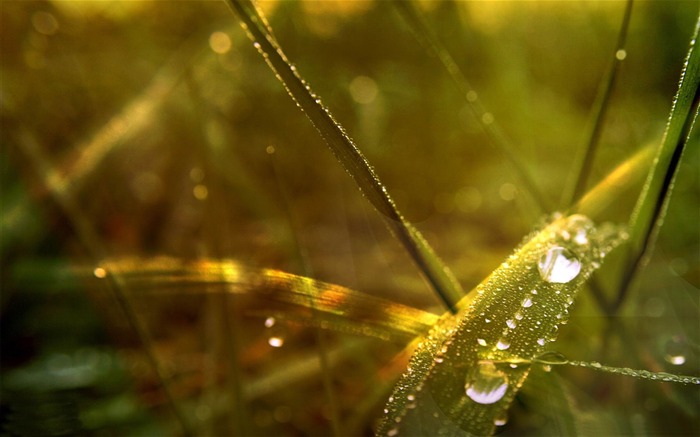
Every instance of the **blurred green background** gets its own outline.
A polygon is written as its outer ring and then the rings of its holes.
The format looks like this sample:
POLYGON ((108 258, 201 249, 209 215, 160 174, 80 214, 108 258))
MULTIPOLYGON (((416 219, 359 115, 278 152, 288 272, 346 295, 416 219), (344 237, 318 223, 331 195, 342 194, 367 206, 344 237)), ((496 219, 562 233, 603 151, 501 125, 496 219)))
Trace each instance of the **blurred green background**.
MULTIPOLYGON (((101 257, 231 258, 253 267, 273 268, 309 276, 428 310, 442 311, 426 283, 249 42, 223 1, 2 1, 1 12, 2 57, 0 181, 2 185, 1 285, 2 369, 2 434, 174 435, 181 432, 125 318, 103 290, 74 277, 70 265, 95 265, 101 257)), ((389 2, 353 1, 260 2, 285 53, 360 147, 408 219, 415 223, 468 290, 492 271, 542 217, 503 157, 492 145, 437 59, 430 57, 389 2)), ((269 348, 264 315, 246 312, 247 299, 217 296, 141 297, 136 289, 136 307, 153 334, 156 352, 197 435, 328 435, 334 413, 346 434, 370 434, 399 367, 389 363, 405 344, 363 340, 352 334, 327 334, 320 347, 312 330, 287 325, 283 348, 269 348), (337 405, 329 407, 318 370, 304 377, 283 370, 313 360, 319 347, 340 353, 330 372, 337 405), (279 375, 254 397, 245 391, 267 375, 279 375)), ((614 50, 624 1, 420 1, 419 8, 467 76, 484 105, 522 155, 549 202, 556 204, 573 170, 571 164, 590 127, 591 107, 614 50)), ((698 144, 686 152, 655 254, 640 276, 620 314, 608 321, 585 291, 557 345, 568 358, 682 374, 699 375, 700 196, 698 144)), ((592 179, 598 181, 642 146, 660 141, 699 8, 696 1, 645 1, 635 3, 624 62, 610 103, 592 179)), ((699 435, 700 391, 696 388, 634 380, 575 369, 559 369, 541 384, 567 385, 573 397, 569 406, 584 424, 620 435, 699 435)), ((524 393, 502 433, 557 435, 553 400, 524 393)), ((627 197, 609 211, 610 219, 626 220, 635 197, 627 197)))

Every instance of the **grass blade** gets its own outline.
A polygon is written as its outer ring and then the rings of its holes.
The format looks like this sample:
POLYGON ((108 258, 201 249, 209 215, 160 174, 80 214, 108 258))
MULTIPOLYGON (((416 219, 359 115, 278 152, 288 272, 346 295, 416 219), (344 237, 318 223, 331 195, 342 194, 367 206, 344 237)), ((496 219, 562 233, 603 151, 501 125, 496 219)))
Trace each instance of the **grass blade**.
POLYGON ((460 93, 466 100, 470 109, 491 142, 508 160, 539 210, 540 215, 551 211, 551 207, 527 169, 527 165, 520 157, 518 151, 507 137, 503 131, 493 119, 493 115, 483 106, 477 94, 452 56, 416 8, 415 4, 411 1, 394 1, 392 3, 402 17, 409 25, 416 36, 429 53, 437 58, 443 66, 458 89, 460 93))
MULTIPOLYGON (((121 277, 131 286, 143 291, 152 290, 156 293, 199 293, 206 292, 249 293, 260 297, 260 306, 257 310, 253 304, 245 307, 251 311, 291 320, 340 326, 342 330, 349 330, 367 334, 387 340, 396 336, 404 335, 411 339, 415 336, 425 334, 438 319, 437 315, 362 293, 343 287, 272 269, 251 269, 231 260, 203 259, 189 262, 169 257, 144 258, 127 258, 105 261, 100 267, 121 277), (275 304, 284 305, 284 314, 275 312, 275 304), (290 305, 298 307, 299 311, 292 311, 290 305)), ((82 269, 83 275, 90 277, 92 269, 82 269)))
POLYGON ((586 188, 599 142, 612 91, 615 85, 621 63, 626 57, 625 47, 633 5, 633 0, 628 0, 625 9, 611 63, 604 79, 595 102, 593 123, 586 140, 583 156, 575 163, 576 167, 572 174, 577 175, 576 180, 569 189, 565 191, 561 204, 564 208, 572 205, 574 201, 583 195, 586 188))
POLYGON ((456 314, 456 304, 464 293, 448 267, 439 259, 423 236, 402 216, 385 188, 366 159, 339 123, 335 120, 288 60, 274 37, 270 28, 261 13, 251 1, 226 0, 239 18, 248 35, 269 66, 285 87, 290 95, 314 126, 348 173, 352 176, 360 189, 378 211, 388 218, 386 222, 429 282, 446 307, 452 312, 456 314))
POLYGON ((692 147, 700 146, 696 133, 697 129, 696 123, 700 101, 700 54, 697 49, 696 44, 700 31, 700 17, 699 17, 680 79, 679 88, 676 94, 661 145, 629 222, 630 242, 628 257, 620 288, 612 308, 613 314, 622 304, 636 272, 645 262, 652 250, 655 240, 662 225, 672 191, 675 177, 685 149, 688 144, 692 147))
MULTIPOLYGON (((65 189, 64 181, 59 175, 42 148, 31 133, 23 129, 16 137, 20 147, 32 164, 46 187, 71 223, 78 238, 90 255, 95 259, 101 259, 105 257, 105 247, 95 228, 80 209, 71 191, 65 189)), ((186 414, 173 393, 164 370, 155 352, 153 339, 148 329, 133 307, 124 278, 117 273, 104 269, 99 275, 104 281, 104 287, 108 289, 128 320, 129 324, 136 334, 144 349, 150 366, 153 370, 175 417, 180 426, 184 436, 194 435, 186 414)))

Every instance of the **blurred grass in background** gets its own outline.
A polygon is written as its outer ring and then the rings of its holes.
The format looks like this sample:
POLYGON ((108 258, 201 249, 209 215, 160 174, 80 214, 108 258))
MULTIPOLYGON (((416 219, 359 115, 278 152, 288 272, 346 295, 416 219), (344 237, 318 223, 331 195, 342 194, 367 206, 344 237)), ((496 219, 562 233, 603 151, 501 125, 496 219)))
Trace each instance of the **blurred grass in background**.
MULTIPOLYGON (((65 273, 72 263, 96 263, 44 181, 47 175, 28 154, 29 144, 38 145, 56 171, 57 189, 71 194, 80 217, 95 229, 101 251, 111 257, 168 255, 186 259, 233 258, 249 266, 273 268, 302 274, 422 308, 441 312, 427 285, 253 48, 223 2, 79 2, 2 2, 2 164, 2 418, 5 434, 48 423, 42 434, 62 430, 110 435, 180 432, 125 320, 109 298, 65 273), (46 405, 46 411, 27 406, 46 405)), ((437 59, 429 57, 390 4, 383 2, 279 2, 261 2, 287 55, 359 145, 409 220, 415 222, 467 290, 481 281, 540 219, 501 155, 491 145, 437 59)), ((396 373, 386 366, 404 344, 358 343, 356 336, 329 334, 329 350, 346 351, 331 370, 338 411, 329 408, 317 376, 284 375, 255 398, 240 388, 315 356, 315 337, 306 329, 287 325, 283 348, 269 348, 263 314, 248 314, 247 297, 203 296, 136 296, 135 305, 154 335, 156 353, 170 376, 173 390, 200 434, 328 434, 330 416, 339 414, 346 430, 369 434, 396 373)), ((425 1, 419 5, 502 128, 524 156, 543 191, 555 204, 569 175, 572 158, 584 140, 593 102, 615 44, 624 2, 473 2, 425 1)), ((583 296, 557 346, 570 358, 687 374, 700 373, 698 317, 700 274, 698 144, 688 149, 656 252, 622 311, 610 325, 588 296, 583 296)), ((635 4, 625 60, 608 111, 593 179, 600 179, 636 150, 661 138, 698 8, 696 1, 647 2, 635 4)), ((558 371, 576 394, 576 406, 621 434, 698 434, 698 389, 628 380, 576 369, 558 371)), ((518 406, 505 432, 544 432, 546 401, 533 410, 518 406)), ((635 197, 609 212, 611 219, 626 221, 635 197)))

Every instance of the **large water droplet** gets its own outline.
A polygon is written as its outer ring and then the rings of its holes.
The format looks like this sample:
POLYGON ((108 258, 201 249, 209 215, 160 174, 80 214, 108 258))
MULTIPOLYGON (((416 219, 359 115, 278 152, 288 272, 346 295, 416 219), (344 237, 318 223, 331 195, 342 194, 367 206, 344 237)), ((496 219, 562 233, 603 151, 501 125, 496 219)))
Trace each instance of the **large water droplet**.
POLYGON ((492 404, 502 399, 506 392, 508 387, 508 383, 505 373, 499 371, 492 362, 484 362, 479 364, 475 374, 467 382, 465 386, 467 396, 477 403, 484 404, 492 404))
POLYGON ((574 279, 580 273, 581 267, 581 263, 571 252, 561 246, 556 246, 549 249, 540 259, 538 263, 538 269, 543 280, 552 283, 567 283, 574 279))

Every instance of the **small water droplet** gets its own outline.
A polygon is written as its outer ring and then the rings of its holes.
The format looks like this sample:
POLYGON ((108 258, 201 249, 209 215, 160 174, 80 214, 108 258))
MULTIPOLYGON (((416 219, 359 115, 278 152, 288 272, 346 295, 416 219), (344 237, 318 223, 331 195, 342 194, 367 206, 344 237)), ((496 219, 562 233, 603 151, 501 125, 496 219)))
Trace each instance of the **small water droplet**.
POLYGON ((620 49, 616 52, 615 56, 617 60, 621 61, 625 59, 627 55, 627 53, 624 49, 620 49))
POLYGON ((532 306, 533 304, 532 300, 528 297, 526 297, 522 302, 522 304, 521 304, 523 308, 527 308, 532 306))
POLYGON ((537 341, 538 344, 542 346, 546 345, 545 344, 545 339, 543 338, 539 338, 537 341))
POLYGON ((686 346, 684 341, 678 336, 673 336, 666 342, 665 347, 665 354, 664 359, 671 364, 676 365, 683 365, 686 361, 685 353, 686 351, 686 346))
POLYGON ((502 350, 506 350, 510 347, 510 343, 502 339, 500 340, 499 340, 496 346, 497 349, 502 350))
POLYGON ((265 320, 264 325, 265 327, 269 328, 275 325, 276 321, 274 317, 269 317, 265 320))
POLYGON ((521 312, 517 312, 514 317, 515 317, 515 319, 519 321, 523 319, 523 314, 521 312))
POLYGON ((435 363, 439 363, 437 364, 444 362, 444 358, 439 356, 434 359, 435 363))
POLYGON ((411 394, 407 395, 407 400, 409 401, 413 401, 415 400, 415 396, 414 394, 411 394))
POLYGON ((398 428, 393 428, 387 432, 387 436, 392 437, 398 435, 398 428))
POLYGON ((468 380, 465 386, 467 396, 474 401, 480 404, 492 404, 498 402, 506 394, 508 387, 508 382, 505 373, 499 371, 492 362, 483 362, 479 364, 475 374, 468 380))
POLYGON ((514 320, 510 319, 506 321, 506 325, 510 328, 512 329, 516 328, 517 324, 514 320))
POLYGON ((278 348, 283 346, 284 342, 284 338, 279 336, 272 336, 268 338, 268 343, 270 346, 278 348))
POLYGON ((494 419, 494 425, 497 426, 504 426, 507 422, 507 418, 504 414, 504 416, 501 416, 494 419))
POLYGON ((487 318, 484 319, 485 323, 490 323, 491 321, 491 319, 487 318))
POLYGON ((487 344, 485 340, 481 338, 478 338, 477 341, 478 344, 482 346, 486 346, 487 344))
POLYGON ((102 279, 106 277, 107 275, 107 273, 105 269, 100 267, 98 267, 93 270, 93 275, 97 278, 102 279))
POLYGON ((556 246, 549 249, 540 259, 538 263, 538 269, 543 280, 552 283, 567 283, 577 277, 581 269, 581 263, 571 252, 561 246, 556 246))
POLYGON ((568 361, 565 356, 560 353, 552 351, 548 351, 540 355, 534 359, 537 362, 545 364, 560 365, 568 363, 568 361))

